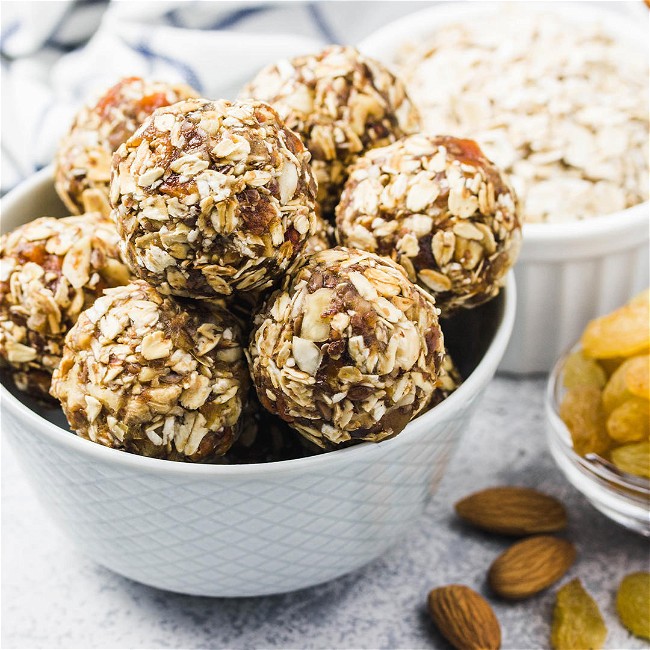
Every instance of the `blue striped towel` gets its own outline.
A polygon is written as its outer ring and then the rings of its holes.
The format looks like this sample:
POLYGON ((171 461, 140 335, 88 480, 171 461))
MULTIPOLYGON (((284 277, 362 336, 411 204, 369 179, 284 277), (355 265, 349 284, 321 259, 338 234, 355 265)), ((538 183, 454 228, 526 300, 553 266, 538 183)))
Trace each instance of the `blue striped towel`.
POLYGON ((2 194, 35 171, 51 162, 58 143, 80 106, 97 96, 123 76, 142 76, 154 79, 189 83, 208 98, 230 98, 263 66, 278 59, 317 50, 325 43, 340 40, 325 15, 329 13, 339 24, 344 3, 326 7, 327 3, 291 2, 138 2, 109 2, 105 0, 56 0, 52 2, 3 1, 0 49, 2 56, 2 194))

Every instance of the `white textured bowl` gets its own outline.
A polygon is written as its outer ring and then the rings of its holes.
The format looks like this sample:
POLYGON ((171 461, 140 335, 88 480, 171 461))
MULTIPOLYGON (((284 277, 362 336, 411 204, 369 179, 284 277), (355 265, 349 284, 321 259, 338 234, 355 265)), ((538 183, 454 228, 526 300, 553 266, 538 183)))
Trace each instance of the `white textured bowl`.
MULTIPOLYGON (((513 335, 499 370, 518 373, 547 372, 561 353, 580 336, 586 322, 623 304, 649 284, 650 207, 646 202, 620 212, 578 222, 554 224, 524 224, 521 255, 515 269, 518 291, 518 308, 513 335)), ((385 26, 362 41, 358 46, 361 51, 388 64, 393 63, 404 44, 423 40, 448 24, 464 20, 475 21, 504 9, 501 2, 463 2, 439 5, 413 13, 385 26)), ((633 20, 631 13, 614 11, 584 2, 574 3, 554 2, 552 10, 571 21, 600 20, 613 36, 639 47, 640 56, 647 56, 648 46, 647 21, 633 20)), ((549 11, 549 3, 526 3, 526 9, 532 11, 549 11)))
MULTIPOLYGON (((500 362, 512 329, 515 311, 514 279, 510 277, 506 289, 491 303, 469 313, 464 328, 452 327, 448 340, 464 363, 481 360, 461 387, 439 406, 415 420, 396 438, 377 444, 368 443, 313 457, 272 463, 234 466, 195 465, 136 456, 81 439, 68 431, 61 410, 45 408, 16 391, 8 380, 0 388, 3 438, 8 436, 45 507, 79 548, 97 562, 134 580, 163 589, 204 596, 250 596, 290 591, 327 581, 366 564, 399 540, 419 517, 442 476, 460 434, 466 428, 480 396, 500 362), (470 332, 465 341, 457 333, 470 332)), ((62 216, 65 210, 54 194, 50 169, 44 170, 5 197, 2 207, 3 232, 42 215, 62 216)))

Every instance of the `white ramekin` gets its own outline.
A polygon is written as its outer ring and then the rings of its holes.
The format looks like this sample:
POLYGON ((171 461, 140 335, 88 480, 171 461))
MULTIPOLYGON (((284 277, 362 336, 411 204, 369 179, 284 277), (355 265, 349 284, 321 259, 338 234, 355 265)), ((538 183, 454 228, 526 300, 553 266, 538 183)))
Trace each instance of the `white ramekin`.
MULTIPOLYGON (((578 337, 588 321, 621 305, 649 284, 650 207, 648 201, 623 211, 579 222, 552 224, 524 224, 521 255, 515 269, 518 291, 518 308, 513 334, 499 370, 518 373, 547 372, 561 353, 578 337)), ((405 44, 423 40, 447 24, 464 20, 474 21, 503 10, 503 2, 459 2, 437 5, 408 15, 383 27, 362 41, 358 46, 361 51, 388 64, 394 63, 398 52, 405 44)), ((568 3, 528 2, 525 10, 559 13, 571 21, 600 20, 613 36, 639 48, 639 55, 647 58, 648 44, 647 21, 634 20, 630 13, 613 11, 588 2, 568 3)))
MULTIPOLYGON (((377 444, 367 443, 314 457, 272 463, 234 466, 196 465, 142 457, 111 449, 78 437, 66 430, 61 410, 43 408, 8 386, 0 386, 3 437, 9 438, 41 501, 78 548, 97 562, 134 580, 166 590, 205 596, 252 596, 296 590, 332 579, 370 562, 399 540, 417 520, 441 478, 459 436, 467 426, 482 393, 501 360, 513 326, 515 311, 514 279, 511 275, 504 291, 488 308, 493 317, 474 324, 482 339, 467 341, 466 348, 484 348, 480 363, 456 392, 429 412, 416 419, 396 438, 377 444)), ((44 214, 60 216, 65 212, 54 193, 50 168, 34 176, 4 199, 2 209, 3 232, 44 214)))

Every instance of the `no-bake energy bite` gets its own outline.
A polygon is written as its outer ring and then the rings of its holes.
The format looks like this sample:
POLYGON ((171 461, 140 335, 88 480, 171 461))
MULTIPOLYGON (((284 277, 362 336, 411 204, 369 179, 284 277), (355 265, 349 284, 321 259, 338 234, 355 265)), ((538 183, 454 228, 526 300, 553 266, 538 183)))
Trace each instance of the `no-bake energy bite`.
POLYGON ((318 182, 318 200, 325 217, 330 218, 337 203, 347 175, 347 167, 366 150, 387 144, 406 134, 416 131, 419 125, 418 113, 406 94, 404 85, 380 63, 361 54, 352 47, 330 46, 318 54, 284 60, 263 69, 242 91, 241 96, 270 102, 285 120, 288 126, 300 134, 312 155, 312 163, 318 182))
POLYGON ((105 288, 127 283, 130 278, 129 268, 121 261, 118 246, 118 236, 113 223, 94 213, 57 219, 46 217, 37 219, 2 236, 0 240, 0 364, 9 368, 19 389, 43 397, 48 397, 52 373, 61 359, 64 337, 81 312, 92 304, 105 288))
POLYGON ((506 274, 516 260, 521 245, 521 229, 517 199, 505 176, 487 159, 474 141, 445 136, 412 135, 388 146, 367 152, 353 167, 336 211, 337 232, 341 244, 392 257, 405 268, 410 278, 435 295, 437 305, 445 315, 460 307, 475 307, 496 296, 504 282, 506 274))
POLYGON ((109 290, 81 315, 77 323, 68 334, 61 364, 54 374, 51 392, 60 402, 72 429, 80 436, 110 447, 119 448, 145 456, 188 461, 209 461, 220 457, 231 447, 239 432, 239 421, 249 382, 239 332, 229 315, 213 306, 181 304, 172 298, 164 296, 144 282, 137 280, 128 285, 109 290))
POLYGON ((272 107, 260 102, 235 102, 194 99, 157 110, 114 155, 111 191, 112 213, 124 242, 124 254, 136 274, 156 287, 161 293, 205 299, 268 288, 283 275, 318 228, 315 209, 316 184, 309 165, 310 155, 297 135, 287 128, 272 107))
POLYGON ((263 312, 257 316, 249 347, 249 365, 258 396, 263 406, 278 415, 309 440, 326 449, 361 440, 378 441, 397 435, 415 415, 426 407, 436 387, 444 352, 443 338, 434 302, 430 295, 409 281, 400 267, 392 261, 364 251, 338 247, 312 255, 283 288, 270 297, 263 312))
POLYGON ((60 144, 55 161, 55 186, 58 194, 69 210, 75 214, 91 211, 98 211, 106 216, 110 213, 109 194, 112 155, 156 108, 197 96, 196 92, 186 85, 144 80, 138 77, 129 77, 122 80, 108 90, 94 105, 83 107, 76 116, 70 130, 60 144))

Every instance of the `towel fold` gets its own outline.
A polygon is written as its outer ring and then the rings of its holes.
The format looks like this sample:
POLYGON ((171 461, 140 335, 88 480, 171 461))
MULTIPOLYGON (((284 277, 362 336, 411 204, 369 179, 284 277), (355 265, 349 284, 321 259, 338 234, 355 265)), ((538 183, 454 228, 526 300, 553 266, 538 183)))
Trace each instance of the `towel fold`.
POLYGON ((337 38, 323 20, 319 8, 312 2, 110 2, 91 0, 40 2, 18 1, 3 3, 0 49, 2 53, 2 189, 4 193, 27 176, 51 162, 59 142, 80 106, 96 97, 124 76, 141 76, 157 80, 184 81, 209 98, 233 98, 243 84, 263 66, 278 59, 314 51, 337 38))

